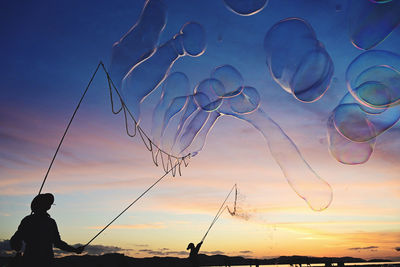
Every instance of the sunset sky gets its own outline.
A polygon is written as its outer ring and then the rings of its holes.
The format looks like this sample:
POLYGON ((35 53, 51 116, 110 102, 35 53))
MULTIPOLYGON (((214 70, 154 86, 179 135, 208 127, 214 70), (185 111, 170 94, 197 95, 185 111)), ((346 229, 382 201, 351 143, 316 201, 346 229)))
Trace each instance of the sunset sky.
MULTIPOLYGON (((195 21, 203 25, 207 36, 207 49, 201 57, 184 57, 177 60, 170 72, 181 71, 187 75, 193 88, 217 66, 230 63, 240 71, 247 85, 257 88, 261 96, 261 108, 277 121, 296 144, 312 168, 333 188, 333 201, 327 209, 320 212, 313 211, 292 189, 269 152, 264 137, 250 125, 231 117, 222 117, 214 126, 202 151, 192 158, 188 167, 182 169, 182 176, 165 178, 93 242, 94 248, 88 253, 119 252, 134 257, 157 256, 186 256, 187 243, 200 241, 233 184, 237 183, 239 191, 238 204, 245 219, 224 213, 211 230, 202 247, 201 253, 266 258, 288 255, 296 255, 400 259, 400 129, 398 124, 377 138, 375 150, 367 163, 355 166, 341 164, 329 154, 326 133, 326 123, 329 115, 346 92, 345 71, 350 62, 363 52, 351 44, 347 31, 346 0, 305 1, 287 0, 271 0, 262 12, 249 17, 239 16, 227 9, 222 0, 193 1, 165 0, 168 10, 168 21, 159 43, 167 42, 187 21, 195 21), (268 71, 263 46, 264 36, 273 24, 287 17, 299 17, 309 22, 332 59, 335 68, 331 85, 326 94, 317 103, 301 103, 275 83, 268 71)), ((103 61, 107 68, 110 64, 112 45, 135 24, 144 4, 144 0, 88 1, 7 1, 0 2, 1 65, 0 99, 0 241, 8 240, 16 230, 22 218, 30 213, 30 202, 37 193, 48 166, 69 119, 84 89, 99 61, 103 61)), ((99 71, 73 123, 42 191, 55 194, 55 204, 49 212, 57 222, 62 239, 71 244, 86 243, 104 226, 163 174, 162 168, 154 166, 151 156, 140 139, 126 136, 122 114, 112 115, 105 74, 99 71)), ((376 48, 399 53, 400 31, 399 27, 376 48)), ((159 90, 145 101, 143 127, 148 130, 151 111, 160 96, 159 90)), ((1 244, 0 255, 6 253, 1 244)))

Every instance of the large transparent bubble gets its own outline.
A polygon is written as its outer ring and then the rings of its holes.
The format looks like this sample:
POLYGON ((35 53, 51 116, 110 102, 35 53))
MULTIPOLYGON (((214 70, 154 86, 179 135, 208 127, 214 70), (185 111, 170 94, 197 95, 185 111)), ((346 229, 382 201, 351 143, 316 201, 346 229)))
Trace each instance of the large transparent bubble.
POLYGON ((338 132, 333 122, 333 115, 331 115, 328 120, 327 126, 328 132, 327 130, 328 137, 329 151, 334 158, 341 163, 351 165, 362 164, 368 161, 374 149, 375 144, 376 140, 375 138, 371 140, 362 143, 349 140, 338 132))
POLYGON ((204 51, 206 46, 205 39, 205 32, 201 25, 195 22, 189 22, 182 27, 179 34, 176 35, 171 39, 159 47, 155 53, 150 57, 133 67, 124 78, 122 84, 122 88, 125 98, 125 100, 132 114, 137 120, 139 123, 140 119, 140 103, 157 88, 158 88, 165 79, 169 71, 175 62, 175 61, 184 56, 198 56, 205 52, 204 51))
POLYGON ((117 88, 120 89, 122 80, 132 67, 133 67, 139 62, 149 57, 156 50, 160 35, 166 24, 167 16, 167 9, 162 0, 147 0, 143 8, 141 15, 136 23, 122 38, 113 45, 110 70, 110 75, 117 88))
POLYGON ((221 81, 213 78, 209 78, 211 79, 206 79, 201 82, 195 87, 194 92, 194 98, 197 105, 203 110, 209 112, 216 110, 222 105, 223 99, 221 96, 225 93, 225 88, 221 81))
POLYGON ((355 142, 348 139, 338 132, 333 122, 333 113, 329 118, 327 124, 327 134, 330 154, 338 161, 344 164, 353 165, 362 164, 368 161, 373 151, 376 140, 375 138, 365 142, 355 142))
POLYGON ((371 50, 363 53, 354 59, 348 67, 346 73, 347 88, 354 98, 361 104, 365 106, 378 109, 381 108, 385 109, 390 106, 396 105, 400 103, 400 55, 392 52, 380 50, 371 50), (364 86, 364 88, 359 88, 364 86))
POLYGON ((366 142, 373 139, 387 130, 397 123, 400 118, 400 74, 398 70, 400 69, 400 56, 391 52, 376 50, 372 50, 363 53, 352 61, 346 72, 346 80, 349 93, 345 95, 333 113, 333 122, 335 127, 341 135, 354 142, 366 142))
POLYGON ((314 31, 309 23, 299 18, 288 18, 278 22, 270 28, 265 37, 264 42, 264 48, 267 55, 267 65, 270 73, 273 78, 283 89, 291 94, 300 101, 305 102, 314 102, 321 98, 329 87, 334 70, 333 63, 329 55, 323 45, 317 38, 314 31))
POLYGON ((397 0, 393 1, 349 0, 347 15, 348 15, 348 23, 350 39, 354 46, 360 49, 367 50, 376 46, 389 36, 389 35, 400 23, 400 1, 397 0))
POLYGON ((218 88, 214 88, 214 91, 221 97, 232 97, 239 94, 242 91, 243 87, 243 82, 244 84, 243 78, 239 71, 234 67, 231 65, 223 65, 214 69, 211 74, 211 78, 213 78, 219 80, 222 84, 224 88, 224 91, 219 90, 218 88))

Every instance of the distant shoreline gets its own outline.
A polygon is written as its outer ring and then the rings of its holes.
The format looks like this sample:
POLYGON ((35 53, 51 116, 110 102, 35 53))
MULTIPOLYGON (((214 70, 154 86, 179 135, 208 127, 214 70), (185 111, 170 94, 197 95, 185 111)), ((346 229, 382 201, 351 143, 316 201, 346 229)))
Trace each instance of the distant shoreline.
MULTIPOLYGON (((317 264, 323 266, 365 266, 400 266, 400 263, 382 259, 365 260, 360 258, 346 257, 318 257, 296 256, 282 256, 277 258, 267 259, 251 259, 238 256, 234 256, 216 255, 210 256, 203 254, 199 254, 199 260, 202 266, 249 266, 276 265, 309 266, 317 264)), ((187 258, 169 257, 158 257, 136 258, 126 256, 122 254, 115 253, 113 254, 106 254, 98 256, 91 255, 75 256, 67 256, 55 259, 54 267, 61 266, 77 266, 94 267, 105 266, 109 267, 114 266, 141 266, 146 267, 155 266, 159 267, 168 266, 172 267, 185 266, 190 266, 187 258)), ((12 257, 0 257, 0 266, 5 266, 15 259, 12 257)))

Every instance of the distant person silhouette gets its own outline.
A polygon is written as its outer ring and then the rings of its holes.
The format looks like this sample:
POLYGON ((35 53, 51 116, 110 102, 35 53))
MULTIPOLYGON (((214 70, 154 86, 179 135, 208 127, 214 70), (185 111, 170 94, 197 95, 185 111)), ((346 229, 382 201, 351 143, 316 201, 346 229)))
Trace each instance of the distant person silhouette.
POLYGON ((11 248, 19 252, 21 251, 23 242, 25 243, 25 250, 22 259, 23 266, 40 266, 45 267, 52 266, 54 257, 53 249, 53 245, 62 250, 79 254, 83 252, 85 246, 82 246, 75 248, 69 245, 65 242, 61 240, 55 220, 51 218, 47 212, 51 207, 54 201, 54 196, 49 193, 44 194, 39 194, 32 200, 31 205, 32 214, 25 217, 21 222, 16 232, 10 240, 11 248))
POLYGON ((189 243, 187 250, 189 250, 190 248, 189 260, 191 263, 193 267, 199 267, 198 255, 200 248, 203 243, 203 241, 199 242, 195 248, 194 243, 189 243))

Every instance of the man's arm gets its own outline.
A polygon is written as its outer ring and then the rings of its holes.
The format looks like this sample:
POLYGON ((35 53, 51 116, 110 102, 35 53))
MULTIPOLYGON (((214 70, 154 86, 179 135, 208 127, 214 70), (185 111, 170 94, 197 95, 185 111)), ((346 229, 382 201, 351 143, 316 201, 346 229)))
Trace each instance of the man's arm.
POLYGON ((202 244, 203 244, 203 241, 199 242, 201 243, 198 243, 195 249, 196 249, 196 253, 198 253, 202 244))
POLYGON ((69 252, 73 252, 79 254, 83 252, 84 248, 84 246, 80 246, 76 248, 73 247, 66 243, 67 242, 62 241, 56 224, 54 220, 54 229, 55 233, 54 246, 62 250, 69 252))
POLYGON ((21 222, 17 230, 10 240, 10 245, 12 249, 18 252, 19 251, 22 249, 22 243, 24 234, 25 224, 25 219, 26 221, 25 217, 21 222))

